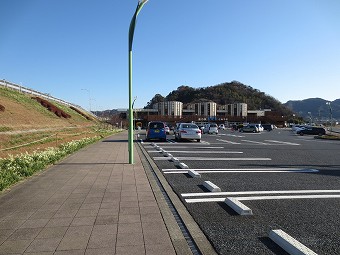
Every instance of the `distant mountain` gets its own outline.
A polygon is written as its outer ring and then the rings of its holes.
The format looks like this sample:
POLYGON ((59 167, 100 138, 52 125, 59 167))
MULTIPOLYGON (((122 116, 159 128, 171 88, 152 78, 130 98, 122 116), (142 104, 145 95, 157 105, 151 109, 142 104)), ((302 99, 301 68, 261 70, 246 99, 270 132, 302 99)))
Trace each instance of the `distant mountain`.
POLYGON ((164 101, 179 101, 184 104, 201 102, 204 101, 212 101, 221 105, 237 103, 247 103, 248 107, 248 110, 271 109, 281 115, 291 115, 294 113, 279 101, 271 96, 249 86, 243 84, 237 81, 231 81, 233 82, 218 84, 218 85, 201 88, 193 88, 189 86, 181 86, 174 90, 164 97, 158 93, 150 100, 145 108, 152 108, 153 104, 164 101))
POLYGON ((305 118, 309 116, 309 112, 311 114, 313 118, 317 118, 323 120, 329 119, 330 117, 330 109, 328 104, 325 103, 330 102, 330 105, 332 109, 332 117, 335 119, 340 119, 340 99, 337 99, 331 102, 320 98, 308 98, 310 99, 300 100, 291 100, 285 103, 284 105, 291 109, 294 112, 300 116, 305 118))

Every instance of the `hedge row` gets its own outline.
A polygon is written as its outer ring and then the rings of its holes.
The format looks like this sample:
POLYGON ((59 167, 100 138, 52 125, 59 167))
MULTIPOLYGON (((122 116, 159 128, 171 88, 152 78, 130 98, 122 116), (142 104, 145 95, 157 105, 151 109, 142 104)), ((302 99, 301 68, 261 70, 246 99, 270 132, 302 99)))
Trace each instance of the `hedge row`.
POLYGON ((33 152, 32 154, 24 153, 18 156, 0 159, 0 191, 1 191, 24 178, 32 175, 36 172, 42 170, 47 166, 52 164, 58 161, 64 157, 100 139, 102 137, 96 136, 98 137, 86 138, 82 139, 63 144, 58 147, 54 148, 49 148, 41 152, 33 152))

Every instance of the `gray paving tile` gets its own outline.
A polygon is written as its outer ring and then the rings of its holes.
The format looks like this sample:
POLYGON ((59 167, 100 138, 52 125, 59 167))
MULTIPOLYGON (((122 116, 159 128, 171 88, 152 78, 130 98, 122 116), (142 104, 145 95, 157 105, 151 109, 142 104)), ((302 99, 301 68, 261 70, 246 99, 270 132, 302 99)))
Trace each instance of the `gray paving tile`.
POLYGON ((146 222, 164 222, 164 221, 160 213, 158 212, 154 212, 156 213, 142 214, 141 215, 141 220, 143 223, 146 222))
POLYGON ((102 216, 97 216, 95 223, 95 225, 108 225, 117 224, 118 222, 118 215, 110 216, 112 215, 100 215, 102 216))
POLYGON ((45 228, 41 230, 39 234, 38 234, 36 238, 39 239, 46 239, 61 238, 64 236, 68 228, 69 227, 45 227, 45 228))
POLYGON ((52 255, 55 253, 52 251, 50 252, 44 251, 40 252, 25 252, 24 255, 52 255))
POLYGON ((52 218, 55 214, 57 210, 38 210, 37 212, 32 215, 29 219, 48 219, 52 218))
MULTIPOLYGON (((101 230, 95 231, 94 229, 91 236, 87 247, 90 249, 99 248, 105 248, 110 247, 114 249, 116 242, 117 235, 115 234, 111 234, 114 232, 109 232, 99 231, 101 230)), ((117 230, 114 231, 117 232, 117 230)))
POLYGON ((61 238, 52 238, 50 239, 35 239, 29 246, 26 251, 27 252, 35 252, 50 251, 54 252, 59 244, 61 240, 61 238))
POLYGON ((147 245, 162 244, 166 244, 169 242, 168 233, 166 229, 166 228, 162 222, 143 222, 142 225, 144 237, 145 244, 147 245))
POLYGON ((66 226, 70 226, 71 223, 73 219, 74 218, 70 217, 68 218, 53 218, 49 220, 46 226, 47 227, 57 227, 66 226))
POLYGON ((43 228, 22 228, 15 230, 12 235, 9 236, 7 240, 32 240, 39 234, 42 229, 43 228))
POLYGON ((95 216, 92 216, 88 217, 78 217, 74 218, 71 224, 71 226, 75 226, 90 225, 94 225, 96 218, 95 216))
POLYGON ((89 210, 93 209, 98 210, 99 210, 100 206, 101 208, 101 203, 85 203, 87 204, 82 204, 80 208, 80 209, 89 210))
POLYGON ((48 223, 49 219, 29 219, 25 221, 20 227, 21 228, 41 228, 43 227, 48 223))
POLYGON ((85 249, 89 240, 92 230, 92 226, 77 226, 75 227, 69 227, 69 228, 66 233, 57 249, 58 250, 81 250, 85 249))
POLYGON ((139 221, 138 223, 122 223, 118 224, 118 233, 132 233, 136 232, 138 233, 142 233, 142 225, 139 221))
POLYGON ((141 222, 141 218, 139 214, 120 214, 119 217, 119 223, 136 223, 141 222))
POLYGON ((176 255, 176 253, 174 249, 172 244, 170 242, 166 244, 162 243, 162 244, 149 245, 145 245, 146 253, 146 255, 160 255, 158 254, 167 255, 176 255))
POLYGON ((118 208, 119 208, 120 201, 117 201, 113 202, 104 202, 100 204, 100 208, 103 209, 118 208))
MULTIPOLYGON (((67 250, 65 251, 57 251, 53 254, 56 255, 83 255, 85 254, 85 250, 67 250)), ((99 253, 98 255, 100 255, 99 253)))
POLYGON ((26 220, 22 219, 12 219, 8 220, 5 220, 0 222, 0 229, 15 229, 20 227, 26 220))
MULTIPOLYGON (((111 247, 109 248, 90 249, 86 249, 85 255, 113 255, 117 254, 115 252, 115 248, 113 247, 111 247)), ((133 254, 136 255, 138 254, 133 254)))
MULTIPOLYGON (((145 255, 145 249, 144 245, 132 245, 128 246, 117 246, 116 249, 116 255, 137 255, 135 254, 141 255, 145 255)), ((159 255, 162 254, 161 252, 159 255)))
POLYGON ((100 216, 105 215, 118 215, 119 211, 119 208, 117 207, 113 208, 109 208, 105 209, 103 208, 99 209, 98 215, 100 216))
POLYGON ((0 244, 7 239, 10 235, 14 233, 15 230, 13 229, 0 229, 0 244))
POLYGON ((61 218, 76 217, 74 216, 78 213, 78 209, 67 209, 63 210, 61 209, 57 211, 53 217, 54 218, 61 218))
POLYGON ((93 217, 97 216, 99 209, 79 209, 75 217, 93 217))
POLYGON ((15 253, 22 254, 30 244, 31 242, 31 240, 7 240, 0 245, 0 254, 3 255, 7 255, 13 253, 15 253))
POLYGON ((138 232, 133 232, 131 233, 118 233, 117 236, 117 247, 120 246, 127 246, 140 245, 144 245, 144 243, 143 234, 138 232))

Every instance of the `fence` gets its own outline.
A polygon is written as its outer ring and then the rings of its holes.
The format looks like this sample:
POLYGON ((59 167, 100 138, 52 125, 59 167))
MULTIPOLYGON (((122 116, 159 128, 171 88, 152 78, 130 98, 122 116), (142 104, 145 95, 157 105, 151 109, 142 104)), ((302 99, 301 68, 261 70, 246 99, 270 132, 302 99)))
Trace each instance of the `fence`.
POLYGON ((30 89, 14 83, 7 81, 4 79, 2 80, 0 80, 0 86, 7 88, 13 89, 18 91, 22 93, 30 94, 36 96, 37 96, 60 103, 67 106, 72 106, 81 110, 88 113, 94 117, 96 118, 98 117, 91 112, 90 112, 82 108, 81 106, 70 103, 52 96, 50 94, 46 94, 30 89))

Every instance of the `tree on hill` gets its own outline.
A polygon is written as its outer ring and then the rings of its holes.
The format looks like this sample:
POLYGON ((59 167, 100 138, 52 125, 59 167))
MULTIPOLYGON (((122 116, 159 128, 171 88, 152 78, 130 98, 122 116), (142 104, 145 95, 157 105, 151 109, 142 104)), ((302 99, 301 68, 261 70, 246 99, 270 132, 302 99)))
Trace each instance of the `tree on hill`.
POLYGON ((146 104, 148 105, 144 108, 149 109, 151 109, 154 104, 157 103, 165 101, 164 97, 162 95, 158 94, 157 94, 146 104))
POLYGON ((258 90, 237 81, 232 81, 232 82, 220 84, 203 88, 192 88, 192 87, 183 85, 172 91, 165 97, 158 94, 154 96, 152 100, 148 104, 146 108, 152 108, 152 105, 157 102, 168 101, 179 101, 184 104, 201 102, 204 101, 212 101, 221 105, 237 103, 247 103, 248 109, 252 109, 256 110, 261 109, 270 109, 284 115, 292 115, 293 112, 276 99, 258 90))

